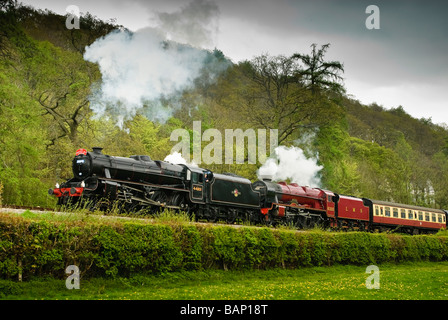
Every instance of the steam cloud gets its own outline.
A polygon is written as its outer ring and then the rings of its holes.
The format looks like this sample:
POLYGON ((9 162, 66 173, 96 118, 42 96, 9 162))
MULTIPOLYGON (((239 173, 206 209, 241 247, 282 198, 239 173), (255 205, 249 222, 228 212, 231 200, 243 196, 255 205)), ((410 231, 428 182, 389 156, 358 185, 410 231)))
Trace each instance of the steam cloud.
POLYGON ((274 156, 267 159, 267 161, 258 169, 257 173, 258 179, 269 178, 275 181, 280 181, 289 179, 291 183, 296 183, 303 186, 320 187, 320 180, 318 176, 319 171, 323 168, 316 163, 316 159, 306 157, 302 149, 293 146, 293 147, 278 146, 274 151, 274 156))
POLYGON ((187 160, 183 158, 181 153, 177 152, 173 152, 175 153, 170 154, 164 158, 164 161, 169 162, 173 164, 183 164, 194 167, 198 167, 198 165, 194 162, 187 162, 187 160))
POLYGON ((151 120, 165 122, 172 114, 178 104, 169 102, 180 96, 181 92, 194 86, 194 80, 200 76, 206 62, 210 64, 210 52, 192 46, 210 43, 213 32, 217 27, 208 28, 210 24, 215 21, 219 12, 217 7, 214 3, 203 0, 195 0, 178 12, 170 13, 157 13, 159 26, 140 29, 133 33, 129 31, 115 31, 97 40, 93 44, 86 48, 84 59, 91 62, 98 63, 102 76, 101 86, 93 89, 93 93, 90 99, 92 109, 98 116, 107 115, 111 117, 121 126, 125 120, 132 118, 137 112, 141 112, 151 120), (185 41, 188 45, 171 41, 185 41))

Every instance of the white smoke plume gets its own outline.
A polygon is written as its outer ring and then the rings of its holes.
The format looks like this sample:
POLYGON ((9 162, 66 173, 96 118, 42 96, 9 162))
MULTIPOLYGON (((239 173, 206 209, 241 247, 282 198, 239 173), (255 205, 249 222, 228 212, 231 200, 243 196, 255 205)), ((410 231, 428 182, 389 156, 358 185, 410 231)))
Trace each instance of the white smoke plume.
POLYGON ((291 183, 296 183, 302 186, 320 187, 321 183, 318 176, 319 172, 323 167, 318 165, 316 159, 306 157, 302 149, 292 146, 293 147, 278 146, 274 151, 274 156, 272 156, 258 169, 257 173, 258 179, 268 178, 274 181, 283 181, 289 179, 291 183))
POLYGON ((175 153, 170 154, 164 158, 164 161, 174 164, 183 164, 194 167, 198 167, 198 165, 194 162, 187 162, 187 160, 183 158, 181 153, 177 152, 173 152, 175 153))
POLYGON ((207 62, 210 66, 210 52, 185 44, 171 41, 169 39, 191 41, 194 46, 210 42, 211 34, 206 27, 216 18, 218 8, 213 3, 203 0, 196 0, 177 12, 168 14, 158 13, 159 21, 159 27, 149 27, 132 32, 128 31, 115 31, 97 40, 93 44, 86 48, 84 59, 91 62, 98 63, 102 76, 101 86, 97 88, 92 88, 91 107, 95 114, 99 116, 106 115, 112 117, 120 127, 126 119, 130 119, 139 111, 150 119, 164 123, 171 115, 178 104, 169 102, 176 99, 182 91, 194 87, 194 80, 201 76, 201 71, 207 62), (196 16, 191 12, 195 7, 198 11, 195 15, 202 15, 202 23, 195 22, 196 16), (188 30, 195 30, 195 36, 185 37, 182 32, 189 34, 188 30), (205 9, 199 9, 198 4, 203 4, 205 9))

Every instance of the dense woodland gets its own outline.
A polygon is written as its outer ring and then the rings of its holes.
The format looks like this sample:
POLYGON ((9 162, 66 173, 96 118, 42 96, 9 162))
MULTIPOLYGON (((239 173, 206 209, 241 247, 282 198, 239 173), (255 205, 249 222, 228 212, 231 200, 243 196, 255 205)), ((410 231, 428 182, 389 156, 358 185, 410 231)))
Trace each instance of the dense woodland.
MULTIPOLYGON (((1 0, 0 13, 0 204, 35 205, 46 206, 55 205, 55 200, 46 194, 49 187, 71 176, 71 161, 77 148, 104 147, 104 153, 114 155, 148 154, 154 159, 162 159, 169 154, 175 142, 170 141, 170 133, 177 128, 185 128, 191 132, 193 121, 202 120, 202 129, 215 128, 222 132, 229 128, 278 129, 278 144, 288 146, 295 145, 301 147, 309 157, 314 157, 323 168, 320 172, 321 187, 344 194, 448 209, 448 126, 434 124, 431 119, 414 119, 400 106, 363 105, 346 94, 343 82, 343 62, 327 61, 325 53, 332 48, 330 44, 311 45, 309 52, 297 53, 290 57, 261 54, 251 60, 233 64, 217 49, 208 53, 213 63, 220 62, 227 66, 211 81, 207 80, 207 64, 204 65, 203 76, 195 80, 195 86, 176 98, 176 109, 171 118, 164 122, 152 121, 141 112, 118 127, 111 117, 96 117, 91 108, 89 98, 92 90, 102 79, 98 65, 83 59, 84 48, 111 31, 126 28, 114 24, 113 20, 105 22, 88 13, 80 18, 81 28, 68 30, 65 26, 66 17, 18 4, 14 1, 1 0)), ((254 180, 260 163, 250 164, 211 164, 206 167, 219 172, 232 172, 254 180)), ((166 96, 165 103, 170 104, 170 98, 166 96)))

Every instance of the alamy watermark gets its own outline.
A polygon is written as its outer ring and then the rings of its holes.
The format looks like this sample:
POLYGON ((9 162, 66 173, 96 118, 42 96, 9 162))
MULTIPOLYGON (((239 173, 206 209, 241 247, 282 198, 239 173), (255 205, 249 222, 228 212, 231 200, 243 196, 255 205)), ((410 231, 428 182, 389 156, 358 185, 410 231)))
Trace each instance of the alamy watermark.
MULTIPOLYGON (((201 121, 193 121, 193 133, 191 138, 189 130, 183 129, 177 129, 173 130, 170 136, 170 141, 180 141, 171 149, 171 153, 180 152, 184 158, 189 162, 191 161, 190 156, 191 150, 193 155, 192 161, 198 165, 202 163, 209 164, 222 164, 224 154, 224 164, 243 164, 247 158, 247 164, 256 164, 258 159, 259 163, 264 164, 267 158, 267 129, 248 129, 244 131, 241 129, 225 129, 224 136, 218 129, 210 128, 202 132, 202 125, 201 121), (211 142, 206 145, 202 150, 202 142, 211 142), (245 149, 246 144, 247 139, 247 154, 245 149)), ((278 129, 269 129, 269 149, 271 154, 278 145, 278 129)))
POLYGON ((370 14, 367 18, 365 22, 365 24, 366 28, 370 30, 375 29, 380 29, 380 11, 378 6, 374 5, 369 5, 368 7, 367 5, 365 12, 366 14, 370 14))
POLYGON ((70 5, 66 7, 67 17, 65 22, 66 28, 70 30, 73 29, 80 29, 80 10, 78 6, 74 5, 70 5))
POLYGON ((366 273, 371 274, 371 275, 367 277, 365 284, 367 289, 380 289, 380 273, 379 268, 375 265, 369 265, 366 269, 366 273))
POLYGON ((80 289, 80 272, 79 268, 75 265, 70 265, 65 269, 65 273, 69 275, 66 280, 66 288, 70 290, 73 289, 80 289))

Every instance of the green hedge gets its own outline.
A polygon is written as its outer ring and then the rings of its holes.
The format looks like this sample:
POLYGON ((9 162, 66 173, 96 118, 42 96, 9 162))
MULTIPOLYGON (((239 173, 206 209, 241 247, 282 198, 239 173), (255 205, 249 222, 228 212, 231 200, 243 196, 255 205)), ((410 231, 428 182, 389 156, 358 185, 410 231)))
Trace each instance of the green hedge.
POLYGON ((31 276, 49 275, 61 278, 65 276, 65 267, 72 264, 78 266, 83 276, 127 276, 131 274, 145 272, 167 272, 179 270, 234 269, 298 268, 304 266, 316 266, 337 264, 348 264, 365 265, 387 262, 420 261, 424 260, 437 261, 448 260, 448 238, 443 236, 412 236, 381 234, 358 232, 349 233, 299 232, 266 228, 218 226, 187 224, 142 224, 135 222, 100 224, 96 223, 71 222, 67 223, 29 220, 19 216, 7 215, 0 215, 0 278, 17 278, 20 273, 25 280, 31 276))

